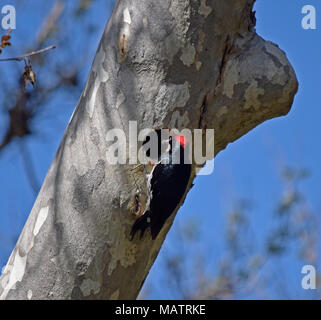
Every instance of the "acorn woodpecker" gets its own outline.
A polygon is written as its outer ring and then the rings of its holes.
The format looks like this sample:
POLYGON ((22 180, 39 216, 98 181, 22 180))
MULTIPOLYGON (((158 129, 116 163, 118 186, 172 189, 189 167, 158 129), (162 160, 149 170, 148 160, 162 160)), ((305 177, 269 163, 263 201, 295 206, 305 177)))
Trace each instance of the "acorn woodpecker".
POLYGON ((190 163, 184 163, 184 150, 190 147, 186 137, 177 134, 174 139, 170 136, 168 141, 169 147, 167 152, 160 154, 158 161, 153 167, 147 179, 147 187, 148 197, 145 211, 142 216, 137 219, 132 227, 130 235, 132 240, 135 234, 140 230, 140 238, 142 238, 147 228, 150 227, 152 239, 156 238, 166 221, 175 210, 184 195, 191 175, 192 167, 190 163))

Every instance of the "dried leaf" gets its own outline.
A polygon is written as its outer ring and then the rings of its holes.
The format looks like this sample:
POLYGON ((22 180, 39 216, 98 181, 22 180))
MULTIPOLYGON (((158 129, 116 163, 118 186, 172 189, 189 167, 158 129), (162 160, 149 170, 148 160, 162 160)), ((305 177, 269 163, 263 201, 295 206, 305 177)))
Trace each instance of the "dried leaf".
POLYGON ((24 71, 22 75, 22 80, 24 91, 29 81, 34 87, 34 85, 36 81, 36 76, 33 70, 32 69, 31 65, 27 65, 26 67, 25 65, 24 71))
MULTIPOLYGON (((11 39, 10 32, 11 34, 11 29, 9 29, 6 35, 2 36, 1 38, 1 42, 0 46, 1 48, 5 48, 7 46, 11 46, 11 44, 9 40, 11 39)), ((1 50, 0 52, 1 54, 1 50)))

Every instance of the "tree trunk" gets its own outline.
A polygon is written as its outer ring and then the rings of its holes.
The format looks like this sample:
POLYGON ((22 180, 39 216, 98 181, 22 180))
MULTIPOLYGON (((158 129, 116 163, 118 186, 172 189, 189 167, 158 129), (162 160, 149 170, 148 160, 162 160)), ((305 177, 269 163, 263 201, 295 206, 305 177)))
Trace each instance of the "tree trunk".
POLYGON ((168 222, 155 240, 151 240, 148 231, 141 241, 137 236, 131 243, 129 235, 134 220, 133 207, 145 205, 144 192, 136 196, 137 184, 144 191, 145 174, 131 171, 133 165, 110 165, 105 157, 109 143, 106 139, 107 131, 114 128, 123 128, 128 135, 129 121, 137 121, 138 128, 215 128, 215 154, 265 120, 288 114, 297 88, 296 76, 284 53, 274 44, 259 37, 255 31, 255 17, 252 11, 254 0, 118 0, 102 37, 84 90, 78 103, 28 219, 0 279, 0 299, 135 299, 158 253, 173 219, 168 222))

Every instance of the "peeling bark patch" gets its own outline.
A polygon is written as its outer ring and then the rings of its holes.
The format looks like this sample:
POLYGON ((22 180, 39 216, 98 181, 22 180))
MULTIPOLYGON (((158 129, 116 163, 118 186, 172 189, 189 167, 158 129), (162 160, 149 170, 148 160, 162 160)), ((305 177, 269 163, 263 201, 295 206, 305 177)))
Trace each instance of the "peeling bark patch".
POLYGON ((94 281, 90 279, 84 279, 81 284, 80 287, 80 289, 84 297, 91 295, 92 293, 94 294, 98 294, 100 290, 100 284, 98 281, 94 281))
POLYGON ((284 103, 289 100, 288 99, 288 94, 286 93, 287 89, 288 88, 283 85, 269 81, 265 76, 261 78, 263 79, 256 79, 258 84, 258 87, 263 88, 264 88, 265 92, 272 93, 259 96, 259 100, 262 105, 268 105, 271 98, 270 98, 273 92, 273 94, 274 100, 280 103, 284 103))
POLYGON ((191 17, 191 10, 190 1, 171 0, 169 8, 170 15, 174 22, 173 29, 168 32, 168 36, 161 42, 163 42, 162 47, 164 47, 166 53, 165 55, 170 64, 172 64, 174 56, 178 53, 180 49, 186 50, 183 48, 187 43, 188 33, 191 23, 190 19, 191 17))
POLYGON ((275 63, 276 67, 280 68, 282 66, 287 64, 286 58, 282 51, 274 44, 271 42, 267 42, 265 43, 265 47, 263 47, 263 50, 264 52, 269 54, 274 63, 275 63))
POLYGON ((197 61, 195 65, 196 66, 196 70, 199 71, 201 69, 202 63, 201 61, 197 61))
POLYGON ((36 236, 40 230, 40 229, 45 221, 46 221, 48 214, 49 210, 49 206, 42 208, 41 209, 39 212, 34 228, 33 232, 34 236, 36 236))
POLYGON ((174 58, 179 51, 180 49, 180 44, 176 37, 174 33, 170 33, 164 40, 164 42, 163 47, 166 53, 167 60, 168 60, 170 65, 172 65, 173 61, 174 58))
POLYGON ((253 81, 253 82, 247 89, 245 93, 246 103, 245 101, 244 108, 245 110, 249 109, 253 107, 256 110, 258 110, 261 105, 259 98, 260 95, 264 95, 265 91, 265 90, 259 87, 257 81, 253 81))
POLYGON ((201 0, 201 4, 198 11, 199 14, 205 16, 206 19, 208 15, 212 12, 212 8, 211 7, 206 5, 206 0, 201 0))
MULTIPOLYGON (((121 241, 119 242, 124 244, 121 246, 112 246, 109 251, 112 258, 108 267, 108 275, 110 276, 117 266, 118 261, 122 267, 126 268, 136 263, 136 259, 137 253, 138 252, 137 245, 132 243, 128 244, 128 241, 119 240, 121 241)), ((124 227, 122 231, 121 229, 121 234, 125 235, 126 231, 124 227)))
POLYGON ((20 246, 17 245, 12 253, 6 266, 3 271, 0 286, 4 289, 0 297, 0 300, 5 300, 10 290, 15 289, 17 282, 21 282, 24 276, 27 262, 28 255, 30 251, 34 245, 34 238, 38 233, 40 229, 45 221, 48 215, 49 210, 49 206, 40 209, 36 220, 35 225, 31 234, 30 238, 26 239, 28 236, 27 230, 23 231, 21 238, 19 242, 20 246))
POLYGON ((176 21, 175 30, 176 35, 180 37, 181 39, 179 40, 181 40, 185 39, 187 34, 190 27, 191 22, 190 24, 191 10, 190 1, 172 0, 170 2, 169 13, 170 11, 172 18, 176 21))
POLYGON ((279 59, 273 54, 267 51, 266 47, 263 47, 263 52, 268 55, 270 56, 270 57, 273 61, 276 67, 278 68, 282 67, 282 65, 279 59))
POLYGON ((127 267, 135 263, 136 261, 137 247, 134 243, 134 245, 130 245, 130 246, 126 248, 125 255, 126 259, 122 262, 122 266, 127 267))
POLYGON ((0 297, 0 300, 5 300, 10 290, 15 288, 16 283, 22 281, 25 271, 27 258, 27 254, 20 256, 19 250, 17 247, 14 252, 14 259, 8 263, 4 271, 3 276, 1 283, 1 285, 3 289, 3 291, 0 297))
MULTIPOLYGON (((101 45, 95 57, 92 68, 92 72, 96 75, 95 80, 92 84, 92 91, 91 96, 89 100, 86 105, 86 109, 90 116, 90 118, 92 118, 94 110, 97 94, 101 83, 106 82, 109 78, 108 73, 104 68, 103 64, 105 60, 105 52, 102 46, 103 45, 101 45)), ((85 88, 84 94, 87 90, 85 88)))
POLYGON ((223 84, 224 82, 223 90, 223 94, 227 96, 228 98, 232 98, 233 96, 234 90, 234 86, 239 83, 239 74, 238 70, 233 63, 234 62, 229 63, 229 61, 226 66, 226 70, 223 75, 223 84))
POLYGON ((105 178, 105 161, 99 160, 96 165, 94 169, 90 169, 83 175, 77 176, 74 182, 74 186, 75 186, 73 194, 72 203, 73 207, 79 212, 82 213, 88 209, 89 204, 88 204, 90 196, 95 188, 96 190, 105 178))
POLYGON ((268 63, 267 63, 265 75, 267 79, 271 82, 275 84, 278 84, 283 86, 286 85, 289 76, 287 72, 283 72, 285 71, 283 67, 283 66, 287 66, 287 62, 285 54, 281 51, 278 47, 271 43, 267 43, 263 49, 262 51, 267 55, 268 55, 269 59, 268 63))
POLYGON ((196 50, 195 49, 193 45, 189 44, 188 45, 188 46, 182 49, 182 54, 180 58, 184 65, 188 66, 188 67, 194 63, 195 59, 196 50))

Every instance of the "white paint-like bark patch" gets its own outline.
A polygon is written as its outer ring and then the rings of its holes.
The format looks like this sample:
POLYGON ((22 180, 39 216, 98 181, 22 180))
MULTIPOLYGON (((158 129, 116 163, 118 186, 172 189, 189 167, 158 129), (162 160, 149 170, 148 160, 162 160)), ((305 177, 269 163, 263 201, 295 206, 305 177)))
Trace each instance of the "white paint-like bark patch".
MULTIPOLYGON (((101 45, 99 50, 97 53, 93 63, 92 70, 96 75, 95 80, 92 85, 93 87, 92 93, 90 98, 86 105, 86 109, 90 116, 90 118, 92 118, 96 101, 97 93, 101 83, 106 82, 109 78, 108 73, 104 68, 103 64, 105 60, 105 52, 101 45)), ((85 88, 84 94, 85 94, 87 90, 85 88)))
POLYGON ((124 37, 125 35, 126 41, 128 41, 130 34, 130 26, 132 22, 131 16, 128 8, 125 8, 123 12, 123 21, 124 23, 120 33, 121 35, 121 37, 124 37))
POLYGON ((117 95, 116 103, 116 107, 115 105, 116 109, 117 109, 123 104, 126 99, 125 95, 121 92, 117 95))
POLYGON ((0 297, 0 300, 5 300, 10 290, 15 288, 16 283, 22 280, 23 277, 25 272, 27 258, 27 254, 23 255, 25 256, 20 256, 18 247, 17 249, 16 247, 15 252, 14 259, 11 264, 8 264, 5 268, 1 285, 3 287, 3 291, 0 297))
POLYGON ((123 16, 125 24, 126 23, 131 24, 131 18, 130 13, 128 8, 125 8, 123 12, 123 16))
POLYGON ((186 48, 182 49, 182 54, 180 58, 184 65, 188 66, 188 67, 194 63, 195 59, 196 50, 195 49, 193 45, 189 44, 186 48))
POLYGON ((143 24, 145 28, 148 27, 148 21, 147 17, 144 17, 143 20, 143 24))
POLYGON ((205 16, 206 19, 208 15, 212 12, 212 8, 211 7, 206 5, 206 0, 201 0, 201 4, 199 8, 199 14, 205 16))
POLYGON ((38 233, 46 219, 48 215, 49 210, 49 206, 40 209, 32 233, 32 237, 27 236, 29 230, 23 230, 21 237, 16 247, 12 253, 6 266, 3 271, 1 285, 3 291, 0 297, 0 300, 5 300, 10 290, 15 289, 16 283, 22 281, 25 272, 28 255, 30 251, 34 245, 34 241, 35 237, 38 233))
POLYGON ((85 297, 88 296, 93 292, 93 294, 98 294, 100 290, 100 285, 98 281, 94 281, 90 279, 84 279, 80 286, 80 288, 82 292, 85 297))
POLYGON ((27 299, 30 300, 32 299, 33 294, 32 290, 28 290, 27 295, 27 299))
POLYGON ((47 218, 49 210, 49 206, 41 208, 38 214, 38 215, 34 228, 33 233, 35 237, 38 233, 43 224, 47 218))

